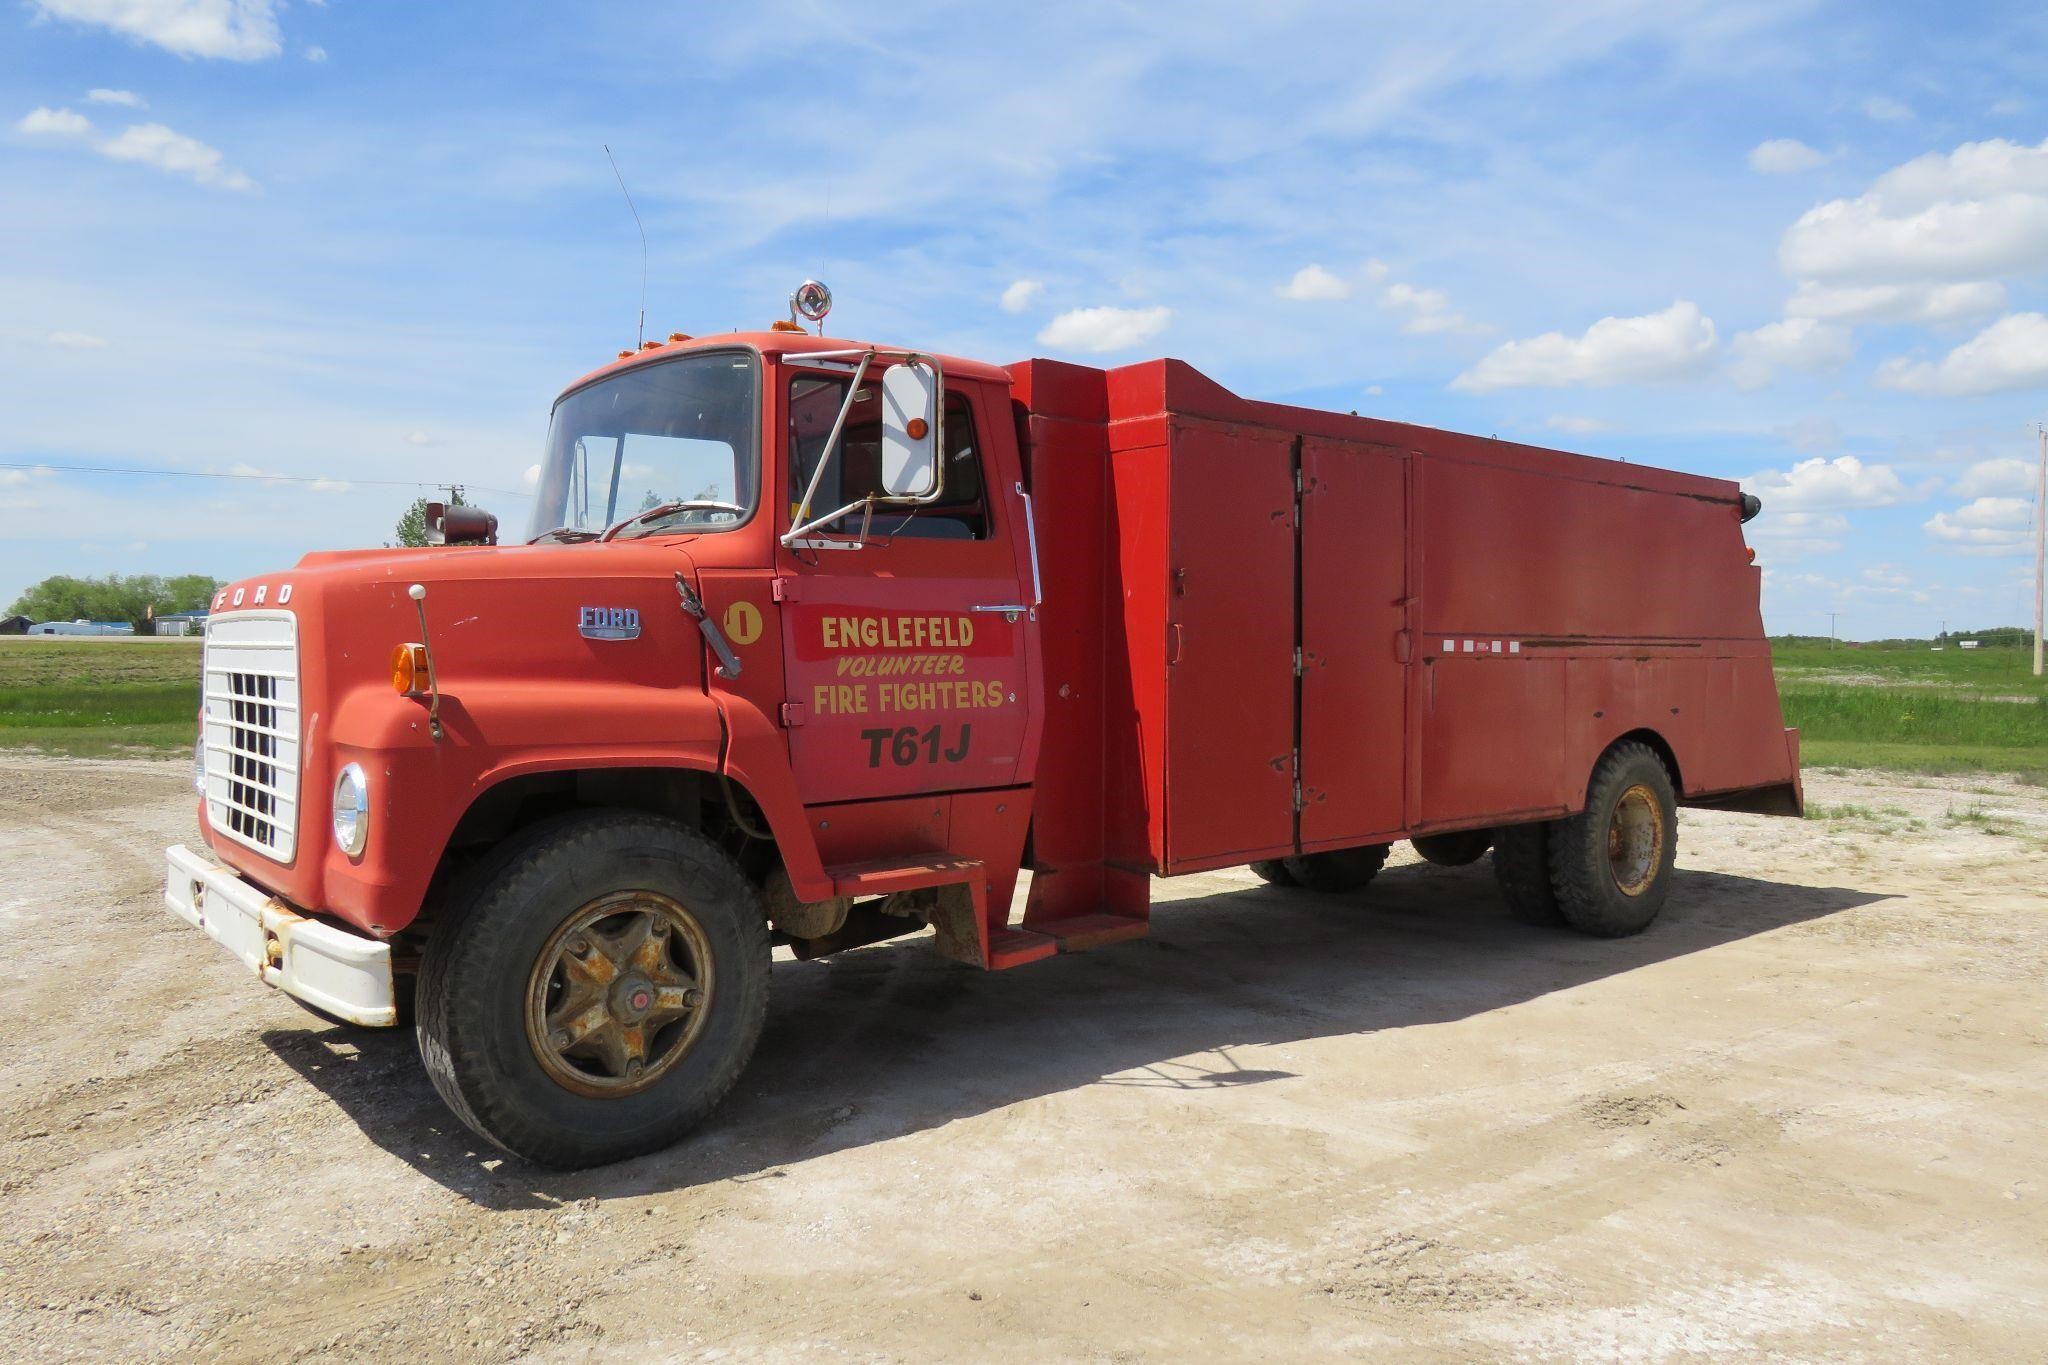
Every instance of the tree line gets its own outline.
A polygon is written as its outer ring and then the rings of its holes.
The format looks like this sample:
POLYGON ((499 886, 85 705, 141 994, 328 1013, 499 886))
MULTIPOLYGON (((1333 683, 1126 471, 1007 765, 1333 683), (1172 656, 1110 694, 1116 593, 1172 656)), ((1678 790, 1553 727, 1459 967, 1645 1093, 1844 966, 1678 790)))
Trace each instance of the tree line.
POLYGON ((25 616, 36 622, 86 620, 127 622, 140 634, 152 633, 154 619, 165 615, 206 610, 222 581, 206 575, 190 574, 165 577, 154 575, 111 575, 101 578, 49 577, 34 585, 13 602, 8 614, 25 616))

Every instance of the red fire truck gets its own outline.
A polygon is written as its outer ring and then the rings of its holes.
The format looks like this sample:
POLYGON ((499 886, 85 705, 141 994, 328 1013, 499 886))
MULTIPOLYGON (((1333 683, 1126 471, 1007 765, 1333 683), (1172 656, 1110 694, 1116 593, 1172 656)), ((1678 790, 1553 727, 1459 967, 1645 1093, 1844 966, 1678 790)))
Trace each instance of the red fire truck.
MULTIPOLYGON (((574 383, 554 403, 529 534, 508 545, 474 508, 444 509, 439 549, 321 553, 221 591, 209 620, 195 779, 205 851, 170 848, 166 902, 273 986, 344 1022, 386 1027, 414 1014, 424 1066, 462 1121, 512 1154, 559 1167, 611 1161, 671 1144, 714 1108, 745 1066, 763 1023, 774 946, 808 959, 926 929, 937 952, 994 971, 1145 934, 1151 878, 1247 864, 1273 885, 1339 894, 1362 890, 1399 839, 1438 863, 1491 858, 1510 915, 1605 936, 1642 931, 1667 899, 1682 805, 1798 814, 1797 734, 1783 726, 1742 526, 1758 509, 1733 483, 1438 430, 1242 399, 1174 359, 1104 370, 1045 360, 996 365, 807 333, 792 320, 764 331, 650 342, 574 383)), ((796 301, 815 322, 830 298, 809 285, 796 301)))

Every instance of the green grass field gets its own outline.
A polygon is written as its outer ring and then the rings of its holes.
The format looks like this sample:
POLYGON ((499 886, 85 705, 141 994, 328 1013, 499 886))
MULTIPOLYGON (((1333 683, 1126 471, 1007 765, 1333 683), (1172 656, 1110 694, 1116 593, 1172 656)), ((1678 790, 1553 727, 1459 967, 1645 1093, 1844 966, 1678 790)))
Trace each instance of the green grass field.
MULTIPOLYGON (((1998 771, 2048 785, 2048 687, 2032 676, 2029 649, 1931 650, 1844 648, 1800 644, 1779 647, 1775 658, 1787 722, 1801 728, 1804 760, 1810 766, 1879 767, 1926 773, 1998 771)), ((63 640, 0 638, 0 745, 86 756, 188 749, 198 702, 199 640, 63 640)))
POLYGON ((0 747, 23 747, 83 757, 190 750, 199 700, 199 640, 96 640, 0 637, 0 747))
POLYGON ((1975 771, 2005 772, 2048 785, 2048 682, 2031 676, 2031 648, 1878 648, 1776 643, 1773 654, 1787 723, 1801 728, 1803 761, 1810 767, 1877 767, 1936 774, 1975 771))

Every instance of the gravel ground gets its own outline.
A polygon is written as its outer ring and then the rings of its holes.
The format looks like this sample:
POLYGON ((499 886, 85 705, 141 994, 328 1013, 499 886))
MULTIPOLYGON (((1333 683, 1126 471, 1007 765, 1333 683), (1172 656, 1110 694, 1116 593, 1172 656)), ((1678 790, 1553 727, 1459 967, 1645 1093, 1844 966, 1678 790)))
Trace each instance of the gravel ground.
POLYGON ((0 1340, 8 1357, 431 1358, 1283 1359, 1340 1353, 1571 1359, 1765 1351, 1804 1357, 2038 1358, 2048 1337, 2048 1230, 2040 1139, 2048 1105, 2042 986, 2048 939, 2048 792, 2001 781, 1811 774, 1808 792, 1830 818, 1800 822, 1687 811, 1674 903, 1646 936, 1602 943, 1509 923, 1484 869, 1395 865, 1361 898, 1271 891, 1242 870, 1163 883, 1151 938, 990 976, 942 961, 912 942, 776 968, 771 1022, 752 1070, 710 1128, 671 1152, 587 1174, 551 1175, 482 1151, 431 1094, 407 1034, 336 1029, 265 989, 160 906, 163 844, 194 837, 183 763, 0 758, 0 1126, 0 1340))

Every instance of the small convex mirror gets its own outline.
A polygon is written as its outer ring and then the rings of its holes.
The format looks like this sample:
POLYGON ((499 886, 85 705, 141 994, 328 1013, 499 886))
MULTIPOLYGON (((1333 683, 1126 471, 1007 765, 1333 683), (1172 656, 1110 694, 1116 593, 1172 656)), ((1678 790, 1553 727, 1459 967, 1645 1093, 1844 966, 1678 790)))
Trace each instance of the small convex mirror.
POLYGON ((901 364, 888 368, 882 376, 882 404, 881 484, 884 495, 897 498, 927 498, 938 491, 936 374, 927 365, 901 364))

